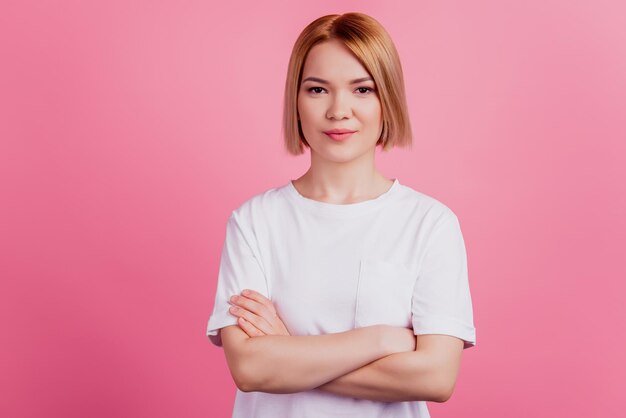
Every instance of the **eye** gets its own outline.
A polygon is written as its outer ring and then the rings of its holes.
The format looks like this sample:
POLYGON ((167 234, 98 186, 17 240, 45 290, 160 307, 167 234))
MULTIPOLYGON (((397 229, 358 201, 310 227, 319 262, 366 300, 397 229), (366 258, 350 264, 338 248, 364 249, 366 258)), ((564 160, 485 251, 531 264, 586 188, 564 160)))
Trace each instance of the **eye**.
POLYGON ((374 89, 369 87, 358 87, 357 90, 361 91, 362 94, 365 95, 369 94, 374 92, 374 89), (364 90, 366 91, 363 91, 364 90))
MULTIPOLYGON (((307 89, 307 92, 313 92, 313 90, 315 90, 319 89, 323 90, 323 88, 321 87, 319 87, 315 86, 317 87, 312 87, 307 89)), ((318 94, 321 92, 316 91, 313 93, 318 94)))

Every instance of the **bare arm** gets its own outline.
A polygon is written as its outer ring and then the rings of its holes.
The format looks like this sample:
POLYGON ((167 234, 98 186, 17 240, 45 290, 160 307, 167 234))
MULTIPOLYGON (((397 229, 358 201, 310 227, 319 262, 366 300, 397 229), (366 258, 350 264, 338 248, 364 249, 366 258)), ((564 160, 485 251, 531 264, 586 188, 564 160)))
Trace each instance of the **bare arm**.
POLYGON ((318 387, 321 390, 344 396, 387 402, 421 400, 437 402, 445 402, 451 397, 456 381, 460 364, 463 347, 463 341, 455 337, 444 335, 433 335, 418 335, 415 351, 400 352, 382 358, 339 377, 318 387))
MULTIPOLYGON (((421 335, 416 338, 410 330, 399 327, 383 326, 387 334, 379 333, 378 338, 388 345, 388 354, 319 385, 317 389, 344 396, 381 401, 396 401, 427 400, 437 402, 445 402, 451 396, 457 378, 463 346, 462 340, 448 335, 421 335), (406 337, 410 339, 409 345, 406 337)), ((232 314, 239 317, 239 325, 246 335, 255 339, 261 336, 282 335, 291 338, 271 301, 257 292, 251 292, 234 301, 232 314)), ((363 353, 364 348, 360 346, 358 352, 363 353)))
POLYGON ((401 351, 413 350, 415 340, 409 336, 410 330, 380 325, 361 328, 338 333, 306 336, 266 335, 251 338, 238 325, 222 328, 222 339, 228 365, 237 386, 241 391, 259 391, 271 393, 292 393, 313 389, 382 357, 401 351))

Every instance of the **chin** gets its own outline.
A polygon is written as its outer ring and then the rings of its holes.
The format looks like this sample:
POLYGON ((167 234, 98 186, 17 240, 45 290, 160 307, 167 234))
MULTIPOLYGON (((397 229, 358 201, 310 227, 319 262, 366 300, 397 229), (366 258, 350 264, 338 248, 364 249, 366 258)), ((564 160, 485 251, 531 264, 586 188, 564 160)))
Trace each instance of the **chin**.
POLYGON ((348 147, 341 149, 335 149, 331 150, 327 149, 321 149, 318 147, 314 147, 316 148, 311 148, 311 152, 316 154, 316 158, 336 163, 344 163, 352 161, 362 156, 368 152, 367 148, 363 150, 348 147))

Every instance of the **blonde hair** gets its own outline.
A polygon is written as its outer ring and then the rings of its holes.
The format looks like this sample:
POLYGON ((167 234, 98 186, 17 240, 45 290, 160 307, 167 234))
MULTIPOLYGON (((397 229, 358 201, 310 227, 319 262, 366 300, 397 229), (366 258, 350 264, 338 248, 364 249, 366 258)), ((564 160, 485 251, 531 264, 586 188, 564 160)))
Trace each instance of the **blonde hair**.
POLYGON ((339 40, 351 51, 365 68, 373 79, 381 102, 383 125, 381 135, 376 145, 381 145, 384 152, 396 146, 412 148, 412 132, 407 109, 402 69, 397 51, 390 36, 378 21, 367 15, 356 11, 340 15, 332 14, 318 18, 305 27, 294 44, 288 66, 284 96, 283 123, 283 134, 286 148, 289 153, 295 155, 302 154, 309 145, 304 137, 297 115, 297 103, 304 63, 309 52, 314 45, 330 40, 339 40))

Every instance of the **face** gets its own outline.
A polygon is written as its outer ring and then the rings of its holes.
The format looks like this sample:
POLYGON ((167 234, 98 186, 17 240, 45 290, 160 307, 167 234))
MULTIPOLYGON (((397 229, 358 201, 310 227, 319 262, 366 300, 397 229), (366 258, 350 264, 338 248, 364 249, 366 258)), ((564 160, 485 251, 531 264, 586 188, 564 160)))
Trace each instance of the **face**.
POLYGON ((310 50, 304 65, 302 79, 298 95, 298 112, 303 133, 311 149, 312 157, 338 162, 350 161, 368 154, 374 154, 376 145, 382 131, 382 110, 375 83, 368 72, 348 48, 335 39, 316 45, 310 50), (330 135, 324 132, 334 129, 344 129, 354 132, 350 134, 330 135))

